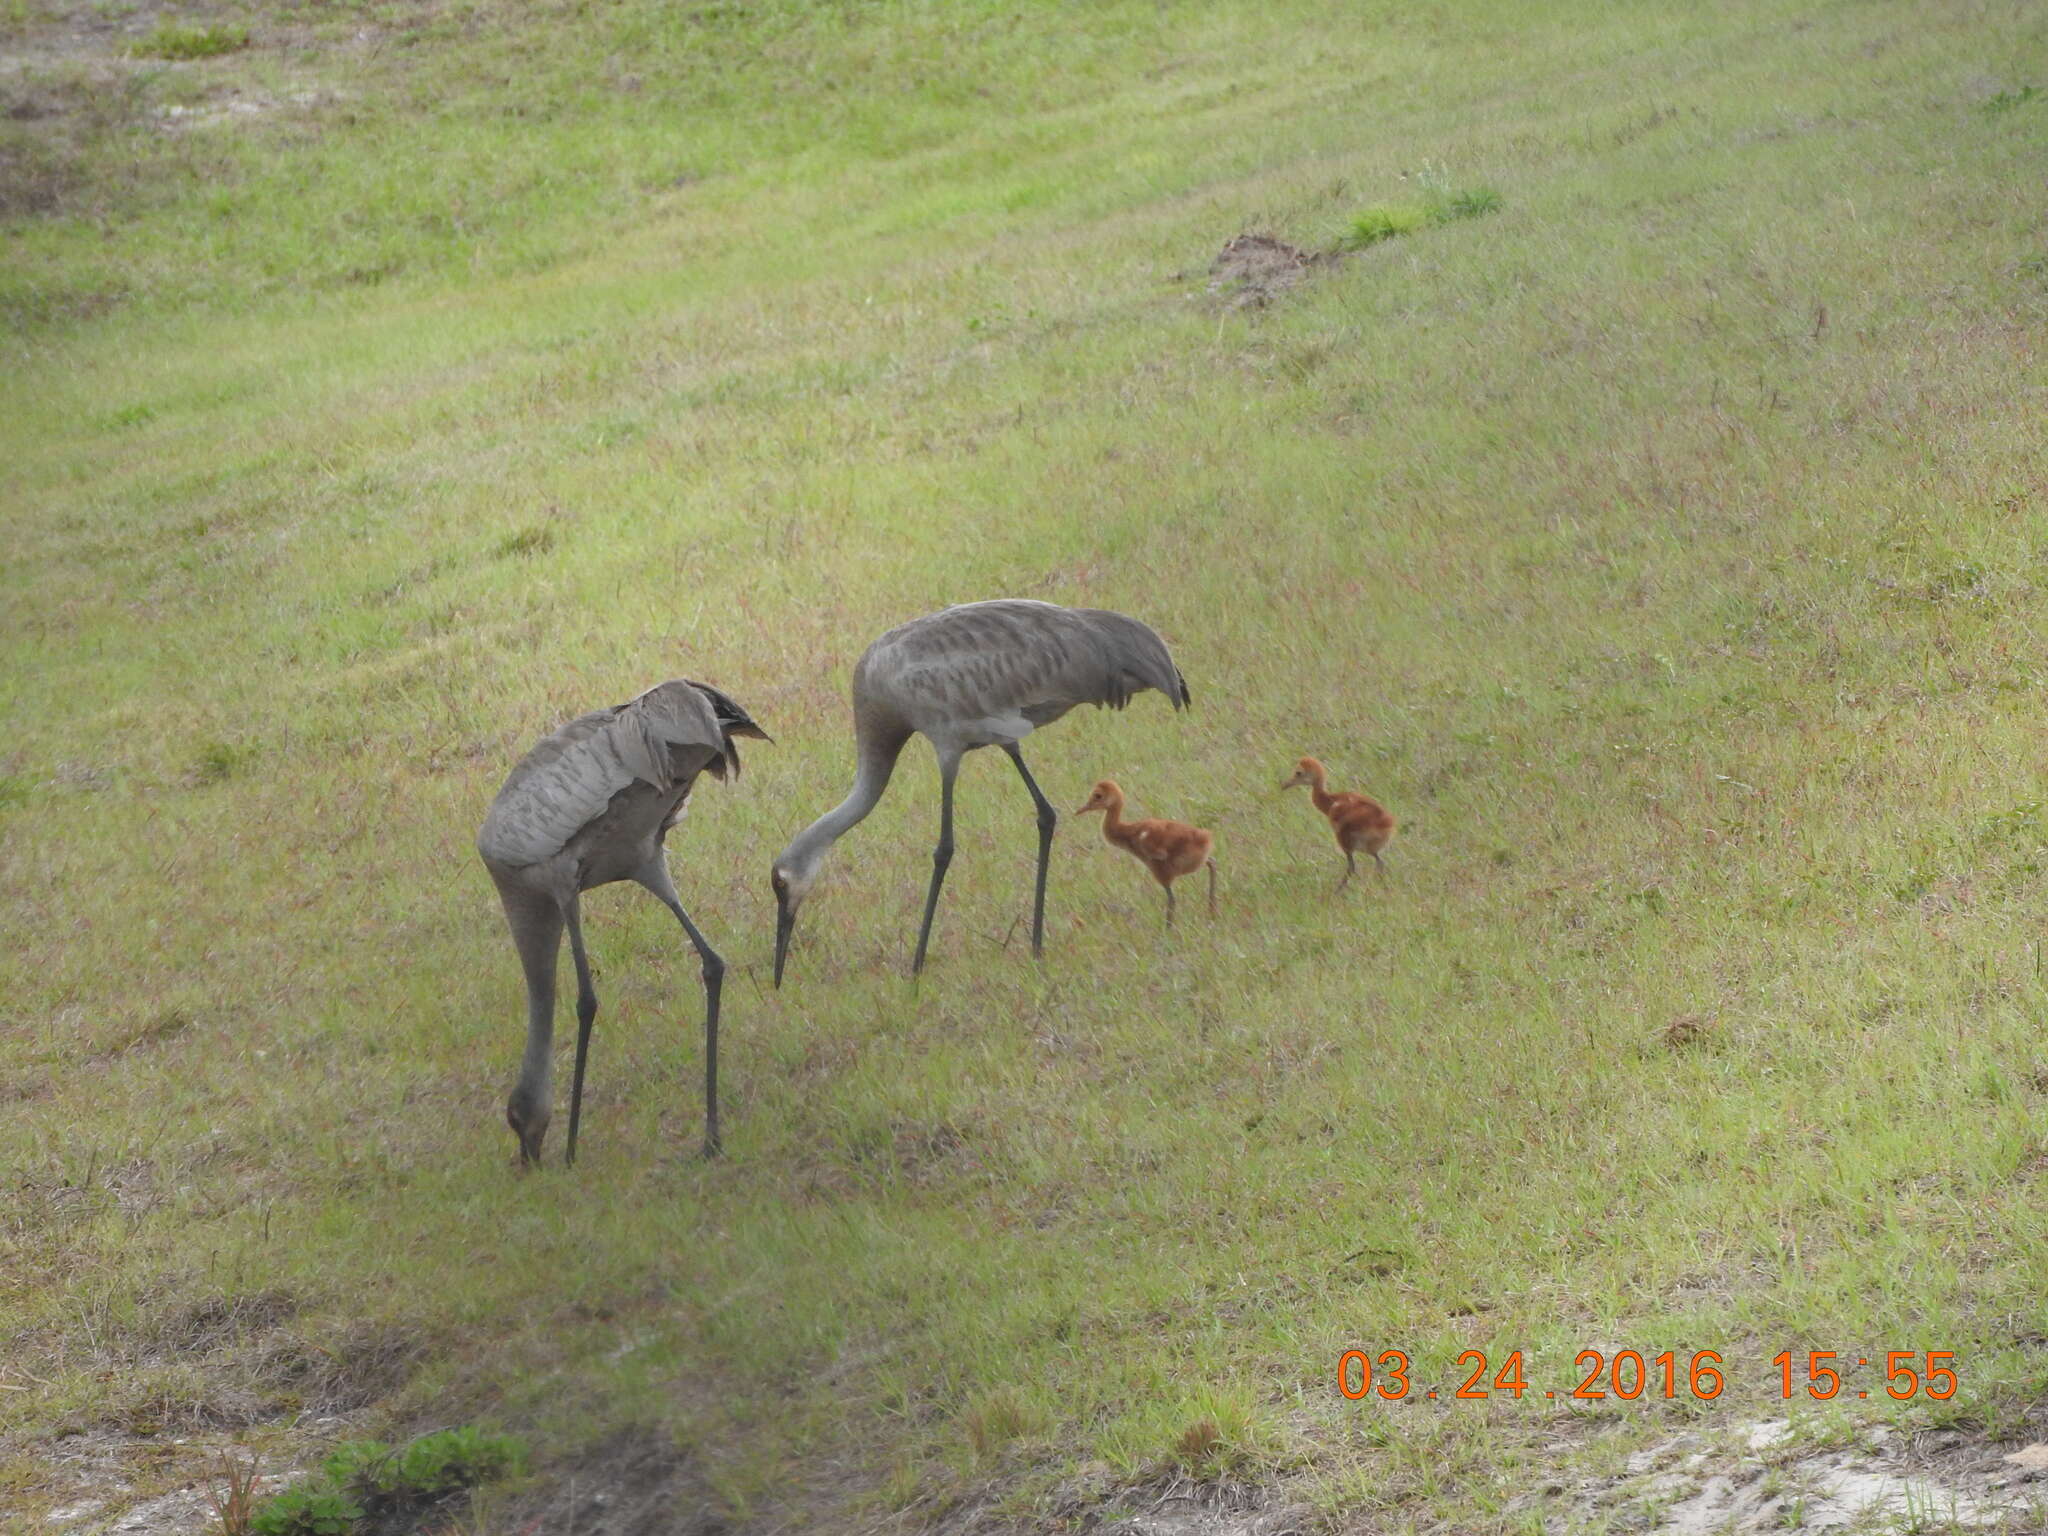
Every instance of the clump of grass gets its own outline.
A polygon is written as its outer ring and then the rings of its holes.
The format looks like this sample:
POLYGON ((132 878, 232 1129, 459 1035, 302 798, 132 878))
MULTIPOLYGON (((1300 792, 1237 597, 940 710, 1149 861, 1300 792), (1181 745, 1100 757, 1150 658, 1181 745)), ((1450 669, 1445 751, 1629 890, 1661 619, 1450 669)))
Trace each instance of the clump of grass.
POLYGON ((190 775, 194 783, 202 786, 220 783, 234 777, 248 767, 255 757, 253 749, 236 743, 217 741, 204 746, 195 759, 190 775))
POLYGON ((1253 1398, 1233 1391, 1204 1391, 1183 1408, 1186 1415, 1170 1445, 1169 1460, 1193 1476, 1206 1479, 1244 1470, 1255 1462, 1268 1461, 1275 1446, 1253 1398))
POLYGON ((2001 91, 1984 103, 1984 110, 1987 115, 1996 116, 2031 102, 2042 94, 2039 86, 2027 85, 2015 91, 2001 91))
POLYGON ((1420 203, 1373 204, 1355 216, 1341 243, 1348 249, 1359 249, 1425 228, 1430 222, 1428 209, 1420 203))
POLYGON ((1502 196, 1489 185, 1455 190, 1442 198, 1435 211, 1435 222, 1444 222, 1481 216, 1498 211, 1503 205, 1502 196))
POLYGON ((1223 1451, 1225 1442, 1220 1428, 1213 1419, 1202 1418, 1189 1425, 1176 1440, 1173 1449, 1174 1458, 1191 1471, 1204 1470, 1223 1451))
POLYGON ((1678 1050, 1705 1042, 1714 1037, 1719 1027, 1719 1019, 1697 1014, 1684 1014, 1672 1018, 1660 1033, 1663 1043, 1671 1049, 1678 1050))
POLYGON ((260 1459, 254 1458, 244 1461, 223 1452, 215 1464, 216 1483, 211 1482, 204 1488, 206 1499, 216 1518, 223 1536, 251 1536, 257 1486, 260 1480, 260 1459))
POLYGON ((962 1428, 976 1456, 984 1456, 1006 1443, 1041 1433, 1048 1427, 1045 1415, 1013 1388, 1003 1386, 982 1397, 962 1415, 962 1428))
POLYGON ((534 525, 516 531, 500 539, 494 548, 494 557, 503 558, 538 555, 547 552, 555 545, 555 533, 547 525, 534 525))
POLYGON ((1453 187, 1439 174, 1426 171, 1419 177, 1424 194, 1416 200, 1371 205, 1354 216, 1340 243, 1346 249, 1359 249, 1427 228, 1494 213, 1504 205, 1500 192, 1491 186, 1453 187))
POLYGON ((132 45, 129 51, 133 56, 185 61, 220 56, 247 48, 251 41, 247 26, 220 23, 188 24, 165 18, 147 34, 132 45))

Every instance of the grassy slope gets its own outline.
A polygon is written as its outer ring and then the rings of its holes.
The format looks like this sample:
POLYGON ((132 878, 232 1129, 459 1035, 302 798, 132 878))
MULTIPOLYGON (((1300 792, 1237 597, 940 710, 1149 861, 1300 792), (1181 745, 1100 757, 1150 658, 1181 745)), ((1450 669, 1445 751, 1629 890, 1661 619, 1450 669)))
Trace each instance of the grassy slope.
MULTIPOLYGON (((0 1479, 31 1515, 60 1494, 34 1461, 50 1429, 109 1422, 288 1447, 295 1389, 269 1340, 175 1353, 201 1301, 261 1302, 329 1361, 393 1350, 417 1365, 382 1411, 493 1414, 555 1446, 636 1419, 671 1427, 736 1514, 850 1504, 926 1517, 988 1485, 1025 1510, 1081 1463, 1137 1477, 1209 1417, 1225 1462, 1347 1508, 1489 1520, 1560 1436, 1555 1404, 1361 1409, 1330 1389, 1339 1349, 1404 1346, 1436 1385, 1463 1348, 1526 1349, 1536 1385, 1564 1387, 1580 1347, 1721 1348, 1734 1368, 1709 1421, 1771 1411, 1777 1349, 1957 1349, 1964 1391, 1940 1416, 2007 1434, 2040 1394, 2048 1064, 2035 948, 2048 836, 2037 815, 2048 283, 2039 184, 2048 102, 1986 103, 2048 73, 2042 18, 2013 6, 1856 5, 1276 13, 1257 23, 1200 7, 666 7, 649 1, 508 22, 451 8, 409 33, 374 8, 309 7, 259 49, 133 83, 134 115, 74 130, 60 211, 8 225, 0 430, 7 522, 0 1076, 0 1333, 9 1336, 0 1479), (1113 772, 1142 807, 1216 828, 1227 912, 1162 941, 1142 876, 1075 824, 1059 842, 1047 965, 1001 946, 1028 896, 1029 809, 1000 761, 973 763, 933 971, 915 992, 902 976, 936 813, 921 751, 810 905, 790 987, 765 991, 768 856, 844 787, 846 673, 868 636, 902 615, 998 591, 1132 609, 1168 633, 1198 708, 1070 717, 1033 754, 1057 802, 1113 772), (615 890, 589 902, 603 998, 583 1164, 515 1180, 497 1110, 518 1048, 517 971, 468 838, 507 764, 553 721, 681 670, 727 685, 777 736, 674 839, 684 899, 730 957, 727 1162, 699 1165, 695 968, 657 905, 615 890), (1191 303, 1209 252, 1245 226, 1319 242, 1426 161, 1503 190, 1505 212, 1380 246, 1262 316, 1191 303), (1404 816, 1391 887, 1325 900, 1338 863, 1306 805, 1271 788, 1306 749, 1404 816), (142 114, 234 82, 312 103, 169 137, 142 114), (1658 1043, 1686 1015, 1713 1025, 1689 1051, 1658 1043)), ((1593 1420, 1654 1427, 1684 1410, 1643 1403, 1593 1420)))

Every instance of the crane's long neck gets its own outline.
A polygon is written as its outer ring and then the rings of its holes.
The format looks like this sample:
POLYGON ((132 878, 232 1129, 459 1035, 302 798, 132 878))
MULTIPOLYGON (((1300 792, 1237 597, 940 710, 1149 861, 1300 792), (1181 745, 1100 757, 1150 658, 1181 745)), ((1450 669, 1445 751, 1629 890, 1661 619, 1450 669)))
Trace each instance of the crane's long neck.
POLYGON ((1106 840, 1113 842, 1120 842, 1119 835, 1123 828, 1122 817, 1124 802, 1121 795, 1109 797, 1104 810, 1103 832, 1106 840))
POLYGON ((908 734, 865 730, 857 735, 857 765, 854 785, 845 799, 796 836, 778 862, 781 866, 808 870, 832 844, 868 815, 883 795, 908 734))
POLYGON ((1312 772, 1311 798, 1317 810, 1327 815, 1335 802, 1326 787, 1327 772, 1321 765, 1317 765, 1312 772))

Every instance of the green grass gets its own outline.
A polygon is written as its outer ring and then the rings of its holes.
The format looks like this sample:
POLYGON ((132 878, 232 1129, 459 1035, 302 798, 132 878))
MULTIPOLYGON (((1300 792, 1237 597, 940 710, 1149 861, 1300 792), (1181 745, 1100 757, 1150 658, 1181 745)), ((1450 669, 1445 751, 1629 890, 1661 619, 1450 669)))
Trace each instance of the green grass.
POLYGON ((1420 174, 1421 195, 1413 200, 1374 204, 1353 215, 1339 244, 1343 249, 1359 249, 1435 226, 1498 213, 1504 202, 1498 189, 1488 186, 1462 187, 1451 184, 1439 171, 1426 171, 1420 174))
MULTIPOLYGON (((2048 677, 2040 175, 2048 112, 1984 108, 2043 76, 2044 22, 2026 9, 1892 4, 1330 7, 623 4, 597 8, 299 6, 290 33, 192 71, 49 51, 3 86, 4 746, 0 751, 0 1530, 28 1531, 77 1494, 58 1435, 112 1437, 133 1498, 195 1478, 221 1444, 310 1466, 319 1415, 388 1439, 460 1418, 516 1429, 543 1479, 630 1426, 655 1434, 735 1523, 929 1523, 983 1501, 1028 1525, 1077 1520, 1176 1470, 1266 1485, 1387 1528, 1515 1529, 1529 1488, 1608 1468, 1650 1436, 1777 1415, 1778 1350, 1957 1350, 1956 1402, 1857 1402, 1857 1415, 2038 1437, 2048 1166, 2039 704, 2048 677), (1084 823, 1061 828, 1044 965, 1023 953, 1032 819, 1006 763, 973 760, 930 970, 904 977, 938 809, 921 747, 809 902, 788 985, 769 989, 769 857, 846 787, 848 671, 869 637, 937 604, 1006 592, 1132 610, 1171 639, 1196 708, 1077 713, 1033 741, 1033 769, 1063 810, 1111 774, 1135 806, 1215 829, 1225 910, 1160 933, 1156 893, 1084 823), (671 838, 678 888, 728 960, 725 1161, 700 1163, 697 969, 667 913, 619 888, 585 903, 601 998, 579 1166, 516 1178, 501 1111, 521 1040, 518 970, 470 838, 505 771, 554 722, 678 673, 726 686, 774 735, 671 838), (1214 251, 1247 228, 1315 245, 1426 158, 1499 207, 1318 274, 1256 315, 1188 300, 1214 251), (1729 1387, 1714 1403, 1556 1405, 1582 1348, 1724 1352, 1729 1387), (1329 900, 1341 861, 1308 806, 1274 788, 1304 751, 1402 817, 1390 875, 1329 900), (1334 1364, 1345 1348, 1407 1350, 1417 1383, 1449 1389, 1461 1351, 1526 1352, 1523 1400, 1347 1403, 1334 1364)), ((3 18, 31 42, 65 25, 35 5, 3 18)))
POLYGON ((1349 248, 1361 248, 1427 228, 1433 221, 1430 209, 1421 203, 1384 203, 1370 206, 1353 217, 1342 244, 1349 248))
POLYGON ((189 24, 163 18, 129 49, 134 56, 177 61, 210 58, 239 51, 250 46, 250 34, 247 26, 218 24, 189 24))

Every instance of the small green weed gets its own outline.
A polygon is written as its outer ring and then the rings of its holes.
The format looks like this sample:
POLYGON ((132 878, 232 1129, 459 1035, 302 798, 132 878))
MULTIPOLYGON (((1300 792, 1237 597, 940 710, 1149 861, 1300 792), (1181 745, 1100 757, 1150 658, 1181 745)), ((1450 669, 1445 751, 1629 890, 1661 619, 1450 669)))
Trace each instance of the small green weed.
POLYGON ((253 1536, 349 1536, 359 1521, 423 1507, 467 1488, 501 1477, 518 1466, 524 1449, 513 1437, 488 1433, 474 1426, 464 1426, 422 1436, 400 1450, 378 1441, 345 1442, 324 1460, 321 1472, 263 1505, 247 1526, 253 1536))
POLYGON ((353 1487, 366 1480, 373 1480, 376 1469, 393 1454, 393 1447, 385 1442, 364 1440, 343 1443, 322 1462, 322 1470, 329 1481, 338 1487, 353 1487))
POLYGON ((1983 104, 1985 115, 1997 116, 2010 111, 2037 99, 2042 93, 2038 86, 2028 85, 2014 91, 2001 91, 1983 104))
POLYGON ((254 1536, 347 1536, 364 1513, 361 1507, 342 1492, 320 1479, 288 1489, 267 1501, 250 1517, 247 1528, 254 1536))
POLYGON ((187 24, 167 19, 159 22, 153 30, 130 47, 133 56, 185 61, 220 56, 247 48, 251 41, 248 27, 228 24, 187 24))
MULTIPOLYGON (((396 1453, 370 1442, 353 1460, 347 1486, 374 1509, 385 1509, 430 1502, 447 1494, 503 1476, 515 1466, 522 1450, 519 1442, 508 1436, 489 1434, 474 1426, 464 1426, 423 1436, 396 1453)), ((331 1476, 350 1447, 345 1447, 326 1463, 331 1476)))

